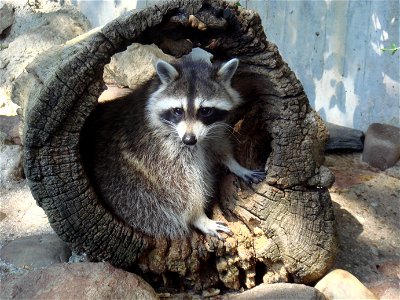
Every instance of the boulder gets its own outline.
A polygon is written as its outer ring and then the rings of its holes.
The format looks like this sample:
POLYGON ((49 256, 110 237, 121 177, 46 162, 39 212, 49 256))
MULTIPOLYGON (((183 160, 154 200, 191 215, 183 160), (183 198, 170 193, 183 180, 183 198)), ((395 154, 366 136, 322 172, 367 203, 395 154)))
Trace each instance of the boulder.
POLYGON ((4 133, 0 132, 0 187, 8 186, 12 181, 19 181, 23 179, 24 175, 22 164, 22 147, 19 145, 5 145, 3 144, 6 137, 4 133))
POLYGON ((20 145, 21 141, 19 131, 19 120, 18 116, 8 116, 0 115, 0 132, 4 133, 5 135, 5 141, 3 141, 7 144, 16 144, 20 145))
POLYGON ((367 131, 364 145, 364 149, 362 159, 363 161, 368 163, 372 166, 377 168, 381 170, 384 170, 396 164, 400 157, 400 128, 394 126, 383 124, 378 123, 374 123, 369 126, 367 131))
POLYGON ((71 254, 71 251, 66 244, 55 234, 45 234, 43 235, 37 235, 20 238, 12 241, 2 248, 0 258, 5 261, 11 263, 17 267, 22 268, 29 268, 29 269, 45 267, 58 263, 67 262, 71 254))
MULTIPOLYGON (((0 114, 14 115, 18 107, 10 101, 19 102, 19 98, 25 98, 34 88, 37 80, 26 80, 26 76, 25 68, 34 60, 36 56, 57 45, 63 44, 67 41, 88 31, 91 26, 86 17, 77 9, 72 6, 67 6, 63 7, 58 4, 50 3, 45 5, 40 9, 34 9, 27 6, 17 6, 14 14, 15 18, 13 25, 5 38, 2 39, 0 55, 0 114)), ((3 17, 0 15, 0 23, 4 22, 3 17)))
POLYGON ((324 295, 315 288, 300 284, 280 283, 274 284, 262 284, 256 287, 246 291, 240 294, 227 296, 225 299, 240 300, 250 299, 255 300, 271 299, 278 300, 299 300, 297 299, 306 300, 321 300, 325 299, 324 295))
POLYGON ((363 151, 363 146, 364 134, 362 131, 342 126, 327 122, 326 125, 329 133, 329 137, 328 142, 326 146, 326 151, 350 150, 355 151, 363 151))
POLYGON ((319 281, 315 286, 315 288, 325 295, 326 299, 378 299, 375 295, 362 284, 355 276, 348 272, 344 270, 339 269, 335 269, 328 274, 319 281))
POLYGON ((0 6, 0 36, 4 31, 4 30, 8 28, 13 24, 15 16, 14 15, 14 10, 13 6, 9 3, 1 3, 0 6))
POLYGON ((2 281, 2 287, 0 293, 0 298, 4 300, 7 299, 60 299, 60 295, 64 299, 136 299, 141 300, 154 299, 158 299, 156 294, 152 288, 142 279, 134 274, 115 268, 106 263, 83 263, 69 264, 66 263, 54 265, 48 268, 28 272, 18 277, 9 277, 2 281))

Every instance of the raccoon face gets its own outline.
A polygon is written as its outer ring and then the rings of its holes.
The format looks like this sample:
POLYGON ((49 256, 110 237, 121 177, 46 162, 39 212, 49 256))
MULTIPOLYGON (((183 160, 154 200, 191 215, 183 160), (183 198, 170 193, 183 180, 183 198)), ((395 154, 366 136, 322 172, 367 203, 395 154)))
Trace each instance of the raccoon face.
POLYGON ((238 66, 238 59, 232 59, 218 68, 205 61, 184 61, 178 65, 172 65, 163 61, 157 62, 157 72, 161 82, 159 89, 150 96, 147 106, 148 118, 151 124, 156 127, 171 132, 171 129, 185 146, 193 146, 205 139, 210 139, 218 137, 223 130, 225 132, 227 126, 224 121, 228 115, 230 111, 240 103, 240 98, 238 94, 231 86, 230 82, 238 66))

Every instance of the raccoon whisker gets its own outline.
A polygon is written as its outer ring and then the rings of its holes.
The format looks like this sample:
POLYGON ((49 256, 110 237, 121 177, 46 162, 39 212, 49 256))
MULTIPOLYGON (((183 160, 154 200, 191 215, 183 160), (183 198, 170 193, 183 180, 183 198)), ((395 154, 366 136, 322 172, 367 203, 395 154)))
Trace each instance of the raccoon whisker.
POLYGON ((239 140, 235 134, 234 131, 233 127, 225 123, 221 122, 218 122, 211 125, 208 130, 206 136, 209 140, 213 139, 214 135, 216 138, 220 138, 221 137, 221 133, 228 133, 233 136, 234 139, 239 142, 239 140))
POLYGON ((217 125, 221 125, 220 126, 225 128, 226 130, 227 128, 226 132, 227 130, 232 137, 233 135, 233 137, 237 142, 241 142, 240 141, 237 136, 241 136, 243 135, 239 132, 235 132, 234 127, 228 124, 224 123, 220 123, 217 125))

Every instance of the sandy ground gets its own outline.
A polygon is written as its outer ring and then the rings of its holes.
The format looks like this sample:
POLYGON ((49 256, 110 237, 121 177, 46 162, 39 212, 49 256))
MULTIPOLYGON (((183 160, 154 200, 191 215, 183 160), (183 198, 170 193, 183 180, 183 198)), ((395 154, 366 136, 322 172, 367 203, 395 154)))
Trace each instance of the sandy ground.
MULTIPOLYGON (((330 190, 336 216, 339 242, 339 250, 335 267, 345 269, 353 274, 369 287, 383 282, 387 279, 388 269, 390 274, 399 273, 400 263, 400 224, 399 219, 400 205, 400 162, 394 167, 384 172, 372 168, 361 162, 361 154, 356 153, 348 154, 329 154, 326 158, 326 164, 334 173, 336 177, 336 182, 330 190)), ((0 247, 10 241, 19 237, 52 232, 52 230, 42 209, 37 206, 24 179, 19 181, 9 181, 4 185, 0 187, 0 247)))
POLYGON ((344 269, 352 273, 366 285, 371 286, 385 280, 390 270, 391 274, 397 274, 398 279, 400 267, 400 222, 399 218, 400 208, 400 163, 384 172, 375 169, 366 164, 361 162, 361 153, 340 155, 327 155, 325 164, 332 170, 336 178, 336 182, 330 190, 335 212, 339 242, 339 250, 335 267, 344 269))

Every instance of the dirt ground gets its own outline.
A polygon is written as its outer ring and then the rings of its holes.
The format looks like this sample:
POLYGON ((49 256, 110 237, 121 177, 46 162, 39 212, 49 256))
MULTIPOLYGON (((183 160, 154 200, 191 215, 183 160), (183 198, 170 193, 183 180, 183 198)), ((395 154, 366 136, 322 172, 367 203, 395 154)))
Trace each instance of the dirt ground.
MULTIPOLYGON (((325 164, 335 173, 336 181, 330 190, 337 222, 337 228, 339 240, 339 250, 335 267, 347 270, 353 274, 368 287, 386 287, 390 278, 392 288, 399 285, 398 279, 400 266, 400 223, 399 219, 400 207, 400 163, 386 171, 380 171, 361 162, 361 153, 349 153, 345 154, 327 154, 325 164), (397 283, 392 281, 397 276, 397 283)), ((0 188, 0 247, 12 240, 21 237, 52 232, 45 214, 36 204, 24 179, 18 182, 13 181, 0 188)))
POLYGON ((349 154, 327 154, 325 165, 329 167, 336 177, 335 183, 330 190, 335 212, 339 242, 339 250, 335 267, 347 270, 354 275, 368 287, 377 293, 376 289, 381 290, 391 287, 397 289, 398 300, 400 296, 399 279, 400 271, 400 163, 385 171, 380 171, 361 161, 361 153, 353 153, 349 154))

